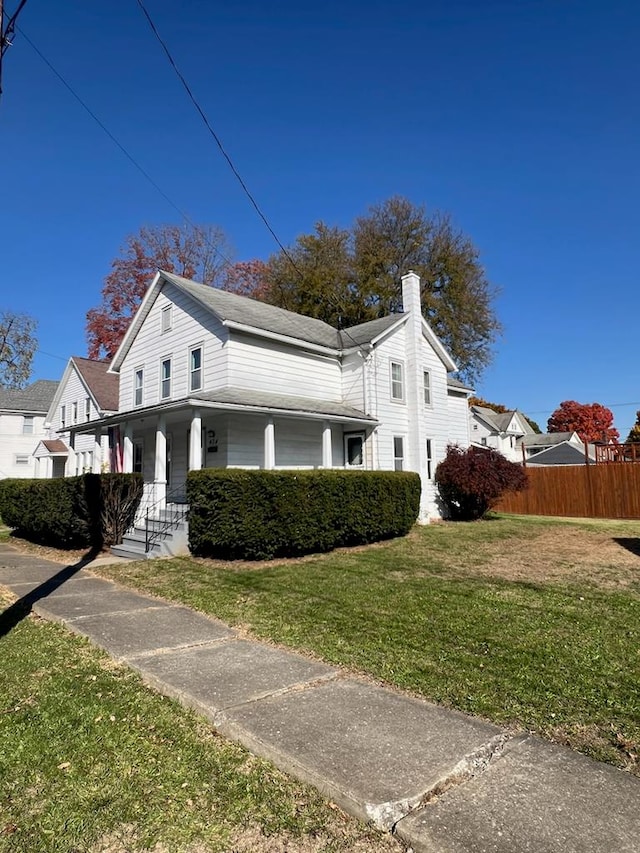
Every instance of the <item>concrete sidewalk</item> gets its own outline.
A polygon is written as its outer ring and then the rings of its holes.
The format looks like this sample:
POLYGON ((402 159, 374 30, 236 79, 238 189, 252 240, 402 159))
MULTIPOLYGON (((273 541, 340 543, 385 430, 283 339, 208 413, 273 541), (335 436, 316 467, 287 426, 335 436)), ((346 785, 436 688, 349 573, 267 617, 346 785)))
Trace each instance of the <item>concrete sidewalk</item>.
POLYGON ((130 591, 92 575, 86 568, 73 569, 19 553, 0 543, 0 585, 5 586, 42 617, 61 622, 138 671, 150 686, 198 710, 221 732, 300 779, 310 782, 350 813, 393 833, 415 853, 638 853, 640 849, 640 779, 532 736, 511 734, 486 722, 347 676, 329 666, 268 645, 244 639, 225 624, 182 607, 130 591))

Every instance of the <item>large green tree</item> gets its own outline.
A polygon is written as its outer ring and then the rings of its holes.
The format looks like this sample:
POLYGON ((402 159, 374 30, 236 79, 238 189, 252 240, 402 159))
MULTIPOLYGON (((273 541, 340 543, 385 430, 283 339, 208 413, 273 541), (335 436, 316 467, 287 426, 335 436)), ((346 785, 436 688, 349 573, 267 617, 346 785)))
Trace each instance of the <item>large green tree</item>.
POLYGON ((412 269, 421 277, 423 314, 447 346, 464 377, 472 382, 491 361, 492 346, 501 329, 493 307, 494 291, 487 279, 477 249, 469 238, 454 227, 449 216, 438 213, 430 214, 403 197, 392 197, 383 203, 373 206, 348 229, 318 223, 313 233, 300 236, 292 247, 271 257, 266 268, 266 285, 261 296, 273 304, 316 317, 343 328, 401 309, 401 276, 412 269))
POLYGON ((640 443, 640 410, 638 410, 636 414, 636 420, 629 433, 624 443, 631 444, 635 444, 640 443))
POLYGON ((0 386, 15 389, 23 388, 29 379, 31 374, 33 356, 37 348, 37 339, 35 333, 36 321, 28 315, 7 311, 0 311, 0 386))

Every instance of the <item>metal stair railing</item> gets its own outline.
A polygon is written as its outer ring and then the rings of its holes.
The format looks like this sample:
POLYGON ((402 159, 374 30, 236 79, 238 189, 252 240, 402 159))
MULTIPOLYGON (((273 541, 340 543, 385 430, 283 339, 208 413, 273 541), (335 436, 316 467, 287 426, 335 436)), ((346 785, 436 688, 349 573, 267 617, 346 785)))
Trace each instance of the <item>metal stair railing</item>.
POLYGON ((167 492, 163 498, 157 500, 153 503, 147 504, 145 511, 145 554, 148 554, 154 544, 170 530, 175 529, 188 517, 189 508, 186 502, 186 496, 183 490, 175 489, 167 492), (159 515, 160 510, 165 512, 165 518, 161 519, 159 515), (168 505, 172 505, 172 510, 168 509, 168 505), (164 502, 164 508, 160 506, 164 502), (158 515, 154 517, 156 510, 158 515))

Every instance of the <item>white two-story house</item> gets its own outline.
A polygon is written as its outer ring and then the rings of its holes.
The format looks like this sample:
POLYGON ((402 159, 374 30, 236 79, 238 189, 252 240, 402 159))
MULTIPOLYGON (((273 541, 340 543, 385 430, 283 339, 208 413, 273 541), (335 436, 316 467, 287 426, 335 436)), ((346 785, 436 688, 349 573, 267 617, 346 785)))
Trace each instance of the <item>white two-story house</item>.
POLYGON ((122 470, 143 472, 147 505, 184 499, 187 470, 205 468, 303 469, 409 470, 418 472, 422 479, 421 521, 440 515, 434 482, 435 465, 444 457, 448 443, 469 446, 468 397, 471 389, 449 375, 457 366, 421 314, 419 277, 411 272, 402 279, 404 311, 340 331, 321 321, 159 271, 152 282, 108 370, 119 379, 118 413, 101 418, 100 424, 74 424, 68 428, 74 436, 109 428, 116 437, 122 470))
POLYGON ((46 438, 48 434, 47 422, 47 414, 58 385, 57 381, 45 380, 37 380, 22 390, 0 389, 0 478, 32 478, 36 476, 37 460, 34 455, 35 448, 41 438, 46 438))
POLYGON ((535 436, 535 432, 522 413, 518 409, 499 413, 487 407, 473 405, 469 407, 470 431, 471 442, 473 446, 486 447, 496 450, 513 462, 522 462, 523 458, 521 444, 524 437, 535 436))
POLYGON ((101 419, 118 411, 118 378, 108 372, 109 362, 75 356, 70 358, 48 409, 47 420, 47 432, 35 449, 36 468, 35 477, 46 478, 77 475, 86 472, 98 473, 110 469, 112 453, 109 446, 109 435, 101 419), (77 433, 72 428, 80 425, 91 432, 77 433))

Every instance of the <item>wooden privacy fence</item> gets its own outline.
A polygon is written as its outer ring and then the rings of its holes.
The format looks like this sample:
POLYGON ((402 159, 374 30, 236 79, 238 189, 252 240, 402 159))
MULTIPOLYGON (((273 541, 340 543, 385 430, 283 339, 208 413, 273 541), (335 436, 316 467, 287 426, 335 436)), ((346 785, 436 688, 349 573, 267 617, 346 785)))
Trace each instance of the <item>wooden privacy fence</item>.
POLYGON ((575 517, 640 519, 640 464, 612 463, 599 465, 531 467, 527 468, 529 487, 521 493, 510 493, 504 496, 495 509, 503 512, 523 514, 575 517))

